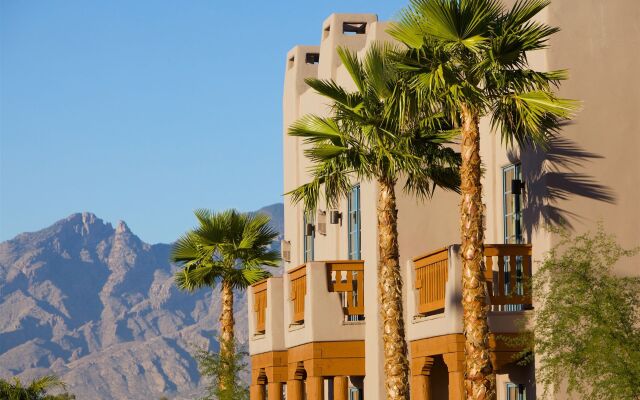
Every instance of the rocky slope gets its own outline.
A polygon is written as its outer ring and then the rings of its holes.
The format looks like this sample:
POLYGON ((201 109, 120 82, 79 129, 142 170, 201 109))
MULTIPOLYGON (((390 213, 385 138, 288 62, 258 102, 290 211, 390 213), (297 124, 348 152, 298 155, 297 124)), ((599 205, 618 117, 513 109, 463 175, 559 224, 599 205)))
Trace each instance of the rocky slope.
MULTIPOLYGON (((115 228, 90 213, 72 215, 41 231, 21 234, 13 239, 0 244, 0 377, 20 376, 26 379, 48 373, 55 373, 68 383, 69 389, 80 399, 156 399, 162 396, 178 399, 196 398, 200 393, 200 381, 196 364, 190 354, 196 346, 214 349, 219 308, 218 290, 204 289, 191 294, 178 291, 173 283, 172 273, 176 269, 168 261, 170 244, 145 244, 121 221, 115 228)), ((242 343, 247 341, 247 315, 244 294, 236 297, 237 336, 242 343)), ((274 227, 282 232, 282 204, 276 204, 259 210, 272 215, 274 227)))

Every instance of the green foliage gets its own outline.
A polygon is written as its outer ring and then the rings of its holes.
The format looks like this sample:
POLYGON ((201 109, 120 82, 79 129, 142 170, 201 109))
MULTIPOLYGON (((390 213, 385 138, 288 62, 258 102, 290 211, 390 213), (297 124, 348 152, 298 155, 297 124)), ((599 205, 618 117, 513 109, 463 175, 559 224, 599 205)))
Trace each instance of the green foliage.
POLYGON ((504 142, 544 146, 557 131, 562 122, 570 118, 578 108, 578 102, 556 97, 553 90, 568 76, 565 70, 545 72, 535 71, 529 67, 528 54, 547 47, 549 39, 559 29, 535 20, 534 16, 548 6, 548 0, 517 0, 510 10, 497 0, 411 0, 410 6, 403 11, 399 22, 392 25, 388 32, 407 46, 407 50, 399 56, 400 68, 411 76, 411 85, 431 99, 435 106, 455 118, 463 106, 479 117, 490 114, 493 128, 500 131, 504 142))
POLYGON ((403 80, 392 56, 398 51, 390 45, 373 44, 361 59, 355 53, 343 48, 338 48, 338 54, 357 89, 352 92, 342 87, 332 80, 307 79, 307 84, 320 94, 328 98, 332 107, 332 116, 327 118, 313 115, 304 116, 289 127, 289 135, 301 137, 307 145, 305 154, 312 162, 310 182, 290 192, 294 203, 303 202, 307 211, 315 210, 322 194, 328 205, 334 206, 347 195, 352 185, 351 178, 363 181, 376 180, 394 184, 401 177, 405 178, 405 190, 424 198, 430 196, 436 186, 454 190, 458 189, 459 181, 458 168, 460 156, 447 145, 455 135, 456 131, 442 114, 432 113, 430 109, 403 80))
POLYGON ((75 399, 74 395, 68 393, 64 393, 56 395, 46 393, 56 389, 64 389, 65 385, 60 379, 52 375, 47 375, 34 380, 26 386, 22 383, 20 379, 15 378, 11 381, 0 379, 0 400, 68 400, 75 399))
POLYGON ((171 260, 183 267, 175 276, 178 287, 184 290, 192 291, 205 286, 214 286, 217 281, 223 280, 231 284, 234 289, 244 289, 250 285, 270 276, 269 272, 263 269, 263 266, 278 266, 280 262, 280 255, 269 247, 279 234, 269 224, 269 216, 261 214, 240 213, 234 210, 230 210, 218 213, 203 209, 194 211, 200 225, 189 231, 177 240, 172 249, 171 260))
POLYGON ((580 394, 582 399, 640 399, 640 277, 617 277, 612 271, 613 266, 623 257, 628 257, 638 253, 638 249, 624 251, 612 236, 606 234, 601 225, 596 232, 572 237, 565 231, 556 231, 562 240, 548 254, 534 278, 534 293, 541 301, 536 312, 534 333, 535 353, 541 362, 537 378, 545 388, 545 394, 549 394, 563 382, 567 382, 569 391, 580 394))
MULTIPOLYGON (((212 353, 200 348, 195 355, 201 375, 210 381, 209 385, 206 387, 207 395, 203 400, 213 399, 222 400, 249 400, 249 387, 241 381, 240 374, 246 369, 247 365, 243 360, 248 354, 241 352, 233 351, 229 353, 223 352, 212 353)), ((236 349, 235 343, 225 343, 221 341, 220 348, 225 348, 236 349)))

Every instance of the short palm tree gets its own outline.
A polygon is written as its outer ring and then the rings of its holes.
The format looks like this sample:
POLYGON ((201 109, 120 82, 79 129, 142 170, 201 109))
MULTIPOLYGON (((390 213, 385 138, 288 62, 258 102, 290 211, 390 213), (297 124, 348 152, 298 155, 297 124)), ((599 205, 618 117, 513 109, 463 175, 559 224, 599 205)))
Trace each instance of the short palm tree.
POLYGON ((483 261, 484 244, 479 120, 485 116, 490 117, 493 128, 499 130, 504 143, 525 146, 545 146, 547 141, 558 129, 561 122, 571 117, 577 106, 576 102, 556 97, 552 90, 567 76, 565 71, 539 72, 529 68, 527 53, 545 48, 551 35, 559 30, 532 19, 550 3, 546 0, 518 0, 511 9, 504 8, 499 0, 411 0, 411 4, 401 15, 401 20, 390 29, 392 36, 406 44, 408 48, 401 67, 412 74, 414 87, 425 92, 460 124, 461 132, 461 149, 462 163, 460 167, 462 199, 460 208, 463 268, 463 284, 462 303, 464 311, 465 357, 465 388, 468 399, 495 399, 495 375, 489 358, 486 292, 483 261))
MULTIPOLYGON (((269 247, 279 234, 269 225, 269 216, 262 214, 239 213, 235 209, 216 213, 205 209, 199 209, 194 212, 200 225, 189 231, 177 240, 172 249, 171 260, 183 267, 174 276, 179 289, 191 291, 204 287, 212 287, 221 282, 220 347, 221 356, 230 357, 235 353, 234 340, 233 293, 234 289, 244 290, 250 285, 266 278, 271 274, 262 267, 266 266, 277 267, 280 262, 279 253, 269 247)), ((221 386, 225 386, 225 382, 221 382, 221 386)))
POLYGON ((51 400, 69 398, 76 398, 68 394, 64 394, 59 396, 52 395, 48 395, 47 392, 53 389, 64 389, 65 385, 60 379, 52 375, 47 375, 34 380, 26 386, 18 378, 14 378, 13 382, 0 379, 0 399, 7 400, 51 400))
POLYGON ((313 163, 311 181, 290 192, 293 203, 304 202, 307 213, 315 209, 322 195, 330 207, 336 207, 348 194, 352 187, 352 179, 377 182, 378 190, 377 223, 379 262, 378 267, 378 284, 384 353, 385 382, 388 399, 409 399, 409 374, 402 305, 402 282, 399 264, 396 197, 396 183, 400 180, 404 181, 404 189, 420 197, 429 197, 436 186, 457 191, 459 180, 457 172, 459 155, 445 145, 452 134, 441 115, 431 115, 405 86, 389 55, 393 49, 388 45, 373 44, 361 61, 356 54, 339 47, 337 52, 355 84, 356 91, 348 91, 331 80, 310 79, 306 81, 311 87, 331 101, 332 116, 325 118, 313 115, 304 116, 289 127, 289 135, 303 137, 307 146, 306 155, 313 163))

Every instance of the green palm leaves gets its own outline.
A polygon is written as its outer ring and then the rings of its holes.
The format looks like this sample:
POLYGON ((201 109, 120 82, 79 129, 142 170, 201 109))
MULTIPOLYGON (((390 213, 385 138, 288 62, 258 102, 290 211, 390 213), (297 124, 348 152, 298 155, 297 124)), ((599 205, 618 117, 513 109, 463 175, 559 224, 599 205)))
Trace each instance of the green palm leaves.
POLYGON ((465 391, 468 399, 496 399, 495 378, 489 355, 486 292, 482 262, 484 250, 484 240, 479 119, 489 115, 493 130, 499 131, 505 144, 512 145, 545 147, 562 123, 574 114, 578 105, 575 101, 558 98, 553 91, 567 76, 565 71, 538 72, 529 67, 530 52, 547 48, 550 36, 559 30, 533 19, 537 14, 550 4, 548 0, 517 0, 511 9, 504 8, 498 0, 411 0, 410 6, 401 14, 401 20, 390 29, 390 35, 405 43, 407 50, 398 53, 399 69, 406 72, 409 86, 421 94, 424 101, 459 123, 461 136, 461 159, 460 172, 462 199, 460 208, 461 250, 463 261, 462 303, 465 340, 465 391))
POLYGON ((14 378, 13 382, 7 381, 0 379, 0 398, 8 400, 44 400, 51 399, 51 400, 67 398, 76 398, 66 394, 57 396, 53 395, 47 395, 47 392, 53 389, 64 389, 66 386, 60 379, 52 375, 46 375, 34 380, 26 386, 17 378, 14 378))
POLYGON ((400 50, 388 45, 372 44, 362 58, 343 48, 338 48, 338 53, 357 90, 350 91, 329 80, 310 79, 306 81, 314 90, 330 100, 331 114, 328 118, 307 114, 289 127, 289 135, 304 138, 306 156, 312 161, 311 181, 290 192, 294 203, 303 202, 307 213, 315 209, 321 196, 333 208, 346 197, 352 187, 352 178, 361 181, 375 181, 378 186, 378 290, 385 359, 385 383, 388 398, 394 400, 409 399, 409 374, 402 308, 402 282, 399 263, 395 183, 404 179, 404 190, 420 197, 430 197, 436 186, 458 191, 459 181, 458 168, 460 159, 458 154, 447 145, 457 133, 444 113, 433 109, 422 93, 415 90, 403 78, 404 72, 397 68, 395 57, 400 50))
POLYGON ((440 103, 453 115, 462 103, 481 116, 491 114, 493 128, 500 131, 504 142, 528 145, 544 145, 563 120, 569 119, 578 108, 577 102, 556 97, 553 91, 567 76, 566 71, 537 72, 529 68, 528 57, 532 51, 547 48, 549 39, 558 29, 532 19, 550 3, 546 0, 518 0, 511 9, 506 9, 497 0, 412 0, 410 7, 402 13, 400 21, 389 30, 390 34, 407 45, 409 49, 404 55, 401 67, 413 75, 411 85, 432 95, 432 101, 440 103))
POLYGON ((434 113, 401 78, 402 71, 398 70, 393 55, 399 50, 390 45, 373 44, 361 60, 355 53, 343 48, 338 48, 338 54, 356 87, 356 91, 349 91, 332 80, 307 79, 307 83, 320 94, 331 100, 331 117, 311 115, 304 116, 289 127, 289 135, 303 137, 306 144, 305 155, 314 163, 311 172, 313 180, 291 192, 293 203, 304 202, 306 210, 315 209, 322 194, 327 202, 334 207, 351 189, 351 179, 366 180, 382 179, 392 183, 402 176, 406 178, 405 189, 422 197, 430 196, 436 186, 456 190, 458 183, 457 167, 459 160, 458 154, 445 145, 453 138, 455 131, 442 113, 434 113))
POLYGON ((279 234, 269 226, 269 217, 261 214, 254 215, 230 210, 218 213, 203 209, 194 211, 200 225, 181 236, 174 245, 171 256, 172 261, 184 267, 175 275, 177 286, 184 290, 192 291, 205 286, 213 286, 219 280, 228 281, 233 288, 243 289, 252 284, 269 276, 269 272, 264 270, 262 266, 279 266, 280 255, 269 247, 279 234))

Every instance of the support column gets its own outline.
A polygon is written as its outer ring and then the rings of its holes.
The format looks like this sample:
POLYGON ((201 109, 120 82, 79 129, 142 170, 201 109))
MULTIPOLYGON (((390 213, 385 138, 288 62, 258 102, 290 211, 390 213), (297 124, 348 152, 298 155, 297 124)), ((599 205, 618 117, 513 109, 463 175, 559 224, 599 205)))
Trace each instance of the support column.
POLYGON ((303 400, 303 395, 302 391, 303 389, 303 381, 296 379, 287 381, 287 400, 303 400))
POLYGON ((448 368, 449 386, 449 400, 462 400, 465 398, 464 393, 464 352, 445 353, 443 356, 444 361, 448 368))
POLYGON ((307 400, 324 400, 324 378, 321 376, 312 376, 307 378, 306 382, 307 390, 307 400))
POLYGON ((435 360, 431 357, 421 357, 418 359, 414 359, 412 363, 415 365, 412 371, 411 394, 412 400, 431 400, 431 387, 430 374, 435 360))
POLYGON ((282 391, 283 387, 281 382, 275 382, 273 383, 268 383, 267 387, 268 393, 268 400, 282 400, 282 391))
POLYGON ((250 390, 250 400, 265 400, 265 389, 264 385, 257 384, 255 385, 251 385, 250 390))
POLYGON ((348 378, 345 376, 335 376, 333 384, 334 391, 334 395, 333 400, 348 400, 348 378))

